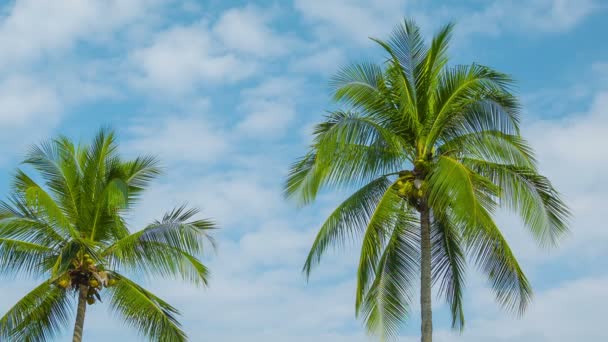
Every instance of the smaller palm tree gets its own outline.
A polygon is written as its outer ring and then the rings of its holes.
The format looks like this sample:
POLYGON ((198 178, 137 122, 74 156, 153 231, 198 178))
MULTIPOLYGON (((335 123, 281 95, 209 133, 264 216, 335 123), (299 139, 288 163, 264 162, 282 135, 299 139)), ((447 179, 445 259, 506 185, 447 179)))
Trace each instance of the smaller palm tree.
POLYGON ((77 304, 73 341, 81 341, 87 305, 106 301, 113 312, 149 339, 160 341, 186 341, 186 336, 176 317, 179 313, 176 309, 126 276, 130 274, 140 278, 163 277, 179 277, 198 285, 207 285, 208 269, 197 259, 207 242, 214 243, 208 233, 215 225, 208 220, 192 220, 198 210, 179 207, 166 214, 163 218, 134 233, 130 233, 124 217, 140 198, 143 191, 160 172, 156 159, 148 156, 125 161, 119 156, 113 132, 101 129, 91 145, 75 145, 64 136, 32 148, 24 162, 38 172, 43 186, 21 170, 17 170, 12 186, 12 193, 7 201, 0 201, 0 274, 23 274, 46 279, 15 304, 0 320, 0 341, 46 341, 52 339, 66 327, 73 316, 74 298, 77 304))

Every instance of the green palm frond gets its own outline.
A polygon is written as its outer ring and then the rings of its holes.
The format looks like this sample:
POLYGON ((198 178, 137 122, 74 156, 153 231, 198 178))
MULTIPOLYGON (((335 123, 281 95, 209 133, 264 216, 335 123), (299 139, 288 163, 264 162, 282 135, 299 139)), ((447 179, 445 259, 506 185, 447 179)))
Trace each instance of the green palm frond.
POLYGON ((162 169, 159 165, 159 161, 153 156, 142 156, 130 161, 123 163, 125 174, 125 180, 129 187, 129 206, 134 205, 139 199, 143 192, 155 178, 162 174, 162 169))
POLYGON ((422 61, 417 67, 415 71, 416 81, 417 109, 420 118, 420 122, 429 122, 431 117, 430 112, 432 105, 433 90, 435 89, 438 82, 438 78, 448 61, 447 51, 452 35, 454 25, 450 23, 441 28, 434 37, 422 61))
POLYGON ((509 135, 496 131, 482 131, 484 132, 472 133, 457 137, 441 145, 438 149, 439 154, 457 158, 459 160, 467 158, 477 159, 500 164, 510 164, 533 169, 536 168, 536 161, 531 148, 525 140, 519 136, 515 135, 509 135))
POLYGON ((511 250, 507 242, 502 235, 497 227, 483 208, 479 208, 480 216, 485 216, 485 220, 477 226, 474 231, 465 231, 463 238, 469 252, 481 271, 485 273, 496 296, 499 303, 506 309, 521 315, 524 311, 532 298, 532 290, 528 280, 511 250))
POLYGON ((64 209, 59 206, 53 197, 48 193, 21 170, 17 170, 13 186, 16 192, 24 195, 26 205, 35 213, 39 216, 45 216, 46 220, 53 226, 74 238, 79 236, 78 232, 74 229, 73 224, 65 214, 64 209))
POLYGON ((357 235, 363 232, 378 205, 379 201, 392 183, 385 177, 381 177, 365 186, 353 194, 340 205, 334 211, 326 220, 319 231, 304 265, 303 270, 308 278, 313 267, 320 262, 322 256, 328 247, 341 247, 345 245, 348 240, 354 240, 357 235))
POLYGON ((477 169, 480 174, 484 175, 500 186, 502 190, 501 198, 506 206, 518 212, 526 225, 541 245, 555 245, 560 237, 568 230, 567 225, 570 214, 569 210, 560 198, 558 193, 547 178, 537 173, 534 169, 518 166, 493 163, 475 159, 465 159, 464 163, 468 164, 473 168, 477 169))
POLYGON ((122 318, 127 325, 135 327, 138 331, 149 339, 158 341, 175 342, 181 342, 187 340, 186 336, 181 327, 176 317, 179 313, 176 309, 161 299, 134 282, 123 276, 118 274, 113 274, 117 280, 116 285, 108 289, 110 293, 109 304, 113 313, 122 318))
POLYGON ((0 238, 0 275, 16 274, 23 273, 30 275, 45 272, 44 264, 47 259, 52 257, 53 249, 46 246, 14 239, 0 238))
POLYGON ((358 313, 366 295, 374 279, 376 269, 383 252, 385 245, 392 235, 394 229, 405 223, 411 222, 411 215, 406 211, 402 210, 403 206, 403 201, 392 188, 388 188, 383 194, 370 217, 363 237, 358 270, 357 275, 356 308, 358 313))
POLYGON ((462 226, 462 239, 468 251, 483 272, 487 275, 500 303, 508 309, 522 313, 531 298, 531 289, 529 283, 509 247, 492 218, 490 213, 497 205, 494 199, 497 195, 498 188, 486 178, 474 173, 464 165, 452 159, 441 156, 433 175, 429 178, 429 185, 431 189, 429 196, 429 202, 435 212, 449 214, 450 221, 462 226))
POLYGON ((122 269, 147 276, 151 276, 159 274, 163 276, 177 276, 197 284, 207 284, 209 273, 207 268, 194 255, 202 254, 204 244, 208 243, 215 249, 215 240, 209 235, 208 231, 216 228, 214 223, 208 220, 190 220, 198 211, 194 209, 188 209, 183 205, 166 214, 161 221, 157 221, 144 229, 123 238, 111 245, 102 252, 103 256, 109 258, 109 263, 116 269, 122 269))
POLYGON ((71 305, 72 301, 65 291, 47 282, 44 282, 34 289, 13 306, 0 320, 0 340, 42 342, 51 340, 66 328, 72 315, 71 305))
POLYGON ((360 63, 347 66, 343 68, 331 79, 330 84, 335 100, 344 102, 351 105, 359 110, 370 114, 379 113, 384 109, 386 109, 384 99, 379 87, 384 81, 384 77, 381 66, 371 63, 360 63))
POLYGON ((401 138, 382 126, 381 122, 370 116, 349 112, 333 112, 324 123, 318 125, 315 131, 315 139, 314 152, 308 154, 292 165, 286 182, 285 191, 288 197, 297 198, 300 202, 305 204, 314 199, 319 188, 323 186, 338 188, 346 183, 363 184, 390 172, 395 172, 400 164, 407 160, 402 154, 405 146, 401 138))
MULTIPOLYGON (((497 110, 492 113, 496 115, 503 114, 507 117, 503 120, 512 125, 518 122, 514 118, 517 107, 511 108, 506 106, 511 105, 516 106, 516 104, 507 103, 505 95, 503 106, 486 108, 480 111, 479 106, 487 104, 488 96, 492 100, 491 104, 495 104, 500 99, 499 95, 506 92, 506 88, 512 81, 508 76, 484 66, 474 64, 470 66, 459 66, 446 70, 440 77, 437 88, 433 96, 433 116, 428 119, 425 131, 427 136, 426 151, 430 150, 436 143, 442 132, 448 128, 458 125, 464 120, 469 119, 469 123, 484 124, 482 115, 487 115, 487 109, 503 109, 504 111, 497 110), (489 96, 493 94, 497 94, 493 99, 489 96)), ((495 125, 502 121, 495 120, 491 122, 495 125)))
POLYGON ((432 234, 432 266, 433 282, 439 284, 439 294, 444 297, 450 308, 452 319, 452 328, 463 331, 465 323, 463 304, 463 298, 465 282, 466 255, 462 248, 462 242, 461 233, 458 228, 453 226, 449 219, 435 213, 432 234))
POLYGON ((413 296, 413 290, 419 269, 419 258, 418 247, 420 243, 416 223, 416 218, 406 213, 399 218, 378 262, 375 271, 375 279, 365 294, 358 313, 366 323, 367 330, 379 336, 381 340, 394 339, 398 336, 400 326, 408 317, 413 296))
POLYGON ((59 232, 51 225, 40 218, 28 208, 24 198, 17 196, 13 196, 9 202, 0 201, 0 237, 21 240, 44 245, 45 246, 53 246, 62 243, 66 237, 59 232))

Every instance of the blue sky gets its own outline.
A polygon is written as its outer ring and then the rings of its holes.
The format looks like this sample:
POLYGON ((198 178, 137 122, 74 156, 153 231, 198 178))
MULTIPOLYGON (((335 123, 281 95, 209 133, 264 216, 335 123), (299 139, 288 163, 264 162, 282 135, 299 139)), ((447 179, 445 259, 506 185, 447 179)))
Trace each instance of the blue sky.
MULTIPOLYGON (((523 132, 536 149, 542 169, 563 193, 574 212, 571 233, 556 250, 540 250, 513 216, 502 212, 498 219, 536 290, 535 300, 522 320, 499 310, 486 286, 472 267, 468 269, 466 305, 467 329, 462 335, 450 332, 445 306, 435 300, 437 342, 474 341, 537 342, 605 340, 608 336, 603 325, 608 313, 608 232, 603 215, 608 204, 608 186, 602 171, 608 169, 608 156, 601 148, 608 145, 608 9, 604 0, 454 1, 336 0, 250 1, 102 0, 0 1, 0 168, 0 194, 6 195, 10 176, 28 146, 59 133, 78 139, 89 139, 101 125, 110 125, 119 133, 123 154, 155 153, 168 169, 130 219, 135 230, 184 201, 203 209, 203 216, 212 217, 222 225, 218 254, 208 256, 213 275, 210 289, 200 290, 171 280, 145 284, 182 310, 184 326, 192 341, 369 341, 354 314, 354 279, 357 245, 326 257, 307 285, 299 270, 318 226, 345 194, 323 193, 316 205, 300 209, 282 199, 281 185, 290 162, 304 151, 312 127, 332 105, 328 96, 327 78, 344 63, 369 59, 380 61, 383 55, 366 37, 383 37, 405 16, 415 18, 428 36, 449 19, 457 23, 451 54, 453 63, 484 63, 509 73, 518 80, 518 92, 524 104, 523 132)), ((136 333, 108 314, 103 304, 91 307, 85 329, 85 341, 138 340, 136 333)), ((36 284, 26 278, 0 284, 0 313, 36 284)), ((418 341, 418 309, 414 307, 413 317, 403 331, 402 341, 418 341)))

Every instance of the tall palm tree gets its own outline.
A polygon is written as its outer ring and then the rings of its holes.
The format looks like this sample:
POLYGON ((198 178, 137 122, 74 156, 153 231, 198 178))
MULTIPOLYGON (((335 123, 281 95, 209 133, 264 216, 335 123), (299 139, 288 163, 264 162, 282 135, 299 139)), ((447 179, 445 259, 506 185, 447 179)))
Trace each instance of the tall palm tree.
POLYGON ((499 303, 521 314, 531 299, 531 287, 518 262, 493 218, 496 209, 503 207, 515 210, 538 242, 544 245, 552 245, 567 228, 568 210, 549 180, 538 173, 532 150, 519 133, 519 103, 509 90, 513 82, 509 76, 479 64, 448 66, 447 52, 453 25, 444 26, 427 47, 415 22, 406 21, 395 29, 387 41, 375 40, 389 56, 385 64, 363 63, 345 67, 331 80, 335 99, 348 109, 331 112, 324 121, 316 126, 313 142, 308 153, 292 165, 285 187, 286 195, 297 199, 303 204, 313 201, 321 188, 359 188, 336 208, 321 227, 303 268, 307 277, 329 246, 341 246, 353 238, 361 238, 362 245, 357 276, 356 313, 364 319, 368 331, 379 334, 383 340, 396 337, 411 308, 416 280, 420 276, 421 341, 432 341, 431 288, 434 284, 451 309, 453 329, 464 328, 463 290, 467 257, 486 275, 499 303))
POLYGON ((208 270, 197 258, 207 241, 214 242, 207 232, 215 227, 209 220, 192 220, 198 210, 178 207, 138 232, 130 232, 125 221, 125 215, 141 197, 144 190, 160 172, 156 159, 148 156, 125 160, 118 155, 114 132, 102 129, 91 144, 76 146, 64 136, 32 148, 23 163, 39 173, 34 179, 21 170, 17 170, 12 185, 12 193, 7 201, 0 202, 0 273, 13 275, 22 274, 45 280, 15 304, 0 320, 0 340, 21 341, 48 341, 64 329, 73 315, 73 304, 77 308, 73 337, 73 341, 81 341, 87 305, 105 300, 113 313, 152 341, 186 341, 186 336, 177 320, 178 310, 126 276, 130 274, 143 278, 164 277, 178 277, 195 284, 207 285, 208 270))

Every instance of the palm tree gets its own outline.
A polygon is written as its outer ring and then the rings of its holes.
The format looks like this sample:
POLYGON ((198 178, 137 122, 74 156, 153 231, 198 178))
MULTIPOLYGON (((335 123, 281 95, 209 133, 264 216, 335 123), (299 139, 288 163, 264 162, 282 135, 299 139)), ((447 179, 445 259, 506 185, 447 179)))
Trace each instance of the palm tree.
POLYGON ((161 171, 155 158, 147 156, 124 161, 117 153, 117 144, 113 132, 101 129, 91 145, 75 145, 64 136, 33 147, 23 163, 39 173, 37 178, 32 178, 21 170, 17 170, 12 185, 12 193, 7 201, 0 202, 0 273, 15 275, 19 274, 45 278, 43 282, 15 304, 0 320, 0 340, 23 341, 48 341, 64 329, 73 315, 73 306, 75 297, 77 302, 73 341, 81 341, 87 305, 105 300, 114 313, 149 339, 160 341, 186 341, 186 336, 177 320, 178 310, 125 275, 132 274, 145 279, 156 277, 178 277, 198 285, 207 285, 208 270, 197 258, 207 241, 213 242, 207 232, 215 227, 209 220, 192 220, 198 210, 179 207, 166 214, 163 218, 134 233, 129 232, 124 216, 140 198, 148 185, 161 171))
POLYGON ((313 142, 308 152, 292 165, 285 187, 286 195, 306 204, 313 201, 321 188, 340 189, 359 188, 334 210, 319 230, 303 268, 307 277, 329 246, 341 246, 353 238, 361 239, 362 244, 357 275, 356 314, 364 319, 368 332, 379 334, 382 340, 396 338, 401 325, 408 317, 414 296, 415 283, 420 276, 421 341, 432 341, 431 286, 435 285, 451 310, 453 329, 464 328, 463 293, 466 260, 471 260, 486 275, 499 303, 509 309, 521 314, 531 299, 531 286, 493 217, 495 210, 504 207, 515 210, 538 242, 544 245, 553 245, 567 229, 568 210, 549 180, 538 173, 532 151, 519 132, 519 103, 510 91, 513 82, 509 76, 482 65, 448 66, 447 52, 453 25, 444 26, 427 47, 415 22, 406 21, 395 29, 387 41, 375 40, 388 55, 386 64, 362 63, 344 67, 332 80, 334 99, 348 109, 330 112, 325 121, 316 126, 313 142))

